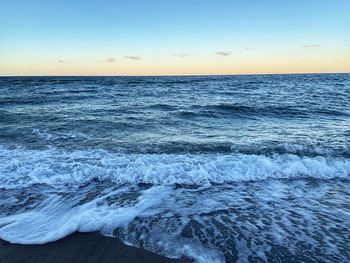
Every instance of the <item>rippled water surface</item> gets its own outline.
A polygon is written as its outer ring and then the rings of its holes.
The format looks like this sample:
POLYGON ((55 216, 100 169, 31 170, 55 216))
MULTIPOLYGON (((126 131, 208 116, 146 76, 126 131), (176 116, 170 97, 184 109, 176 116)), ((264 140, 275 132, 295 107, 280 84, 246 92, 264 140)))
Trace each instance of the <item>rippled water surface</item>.
POLYGON ((75 231, 96 231, 121 238, 124 242, 174 258, 189 257, 199 262, 350 262, 350 74, 324 74, 320 75, 284 75, 173 77, 46 77, 0 78, 0 238, 16 243, 33 244, 44 243, 59 239, 75 231))

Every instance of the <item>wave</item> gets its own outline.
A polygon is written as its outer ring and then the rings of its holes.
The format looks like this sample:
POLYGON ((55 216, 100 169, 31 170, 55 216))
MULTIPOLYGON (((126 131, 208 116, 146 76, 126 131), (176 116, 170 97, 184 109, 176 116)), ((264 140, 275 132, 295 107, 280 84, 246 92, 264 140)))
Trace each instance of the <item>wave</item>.
MULTIPOLYGON (((180 140, 169 140, 153 142, 142 141, 140 142, 119 142, 113 143, 113 137, 109 140, 105 140, 108 135, 97 137, 96 135, 71 129, 62 129, 60 127, 55 130, 33 128, 31 134, 36 140, 45 141, 52 146, 70 146, 75 149, 83 149, 90 146, 93 147, 97 145, 102 149, 116 151, 120 153, 165 154, 226 154, 239 153, 249 155, 263 155, 284 154, 294 154, 299 156, 314 157, 318 156, 350 158, 350 146, 338 144, 324 146, 327 143, 319 144, 313 144, 303 141, 292 141, 283 143, 272 140, 264 140, 254 143, 247 143, 218 140, 214 136, 206 135, 206 141, 180 140), (82 140, 85 144, 79 144, 82 140)), ((141 130, 146 129, 145 125, 139 125, 134 123, 122 122, 114 123, 115 126, 131 128, 141 130)), ((342 135, 348 137, 350 136, 350 131, 345 131, 342 135)), ((6 136, 5 132, 2 137, 6 136)))
POLYGON ((103 150, 91 150, 71 151, 55 149, 39 150, 30 150, 22 148, 9 149, 1 146, 0 151, 0 183, 3 188, 17 188, 26 187, 37 184, 44 184, 56 187, 67 186, 71 187, 84 185, 92 181, 110 181, 116 184, 137 184, 170 185, 177 184, 202 186, 216 184, 265 180, 271 178, 283 179, 304 178, 327 179, 341 178, 349 179, 350 171, 350 160, 346 158, 326 157, 322 156, 310 157, 304 157, 291 154, 275 154, 271 156, 260 155, 234 154, 128 154, 110 152, 103 150))
POLYGON ((240 117, 269 117, 273 118, 278 117, 293 118, 291 117, 307 118, 316 115, 327 117, 328 116, 350 117, 350 112, 341 111, 330 109, 310 109, 298 107, 278 106, 267 106, 263 107, 261 106, 257 107, 235 104, 216 104, 214 105, 194 105, 185 110, 179 111, 178 115, 181 117, 221 117, 226 115, 240 117))
POLYGON ((97 182, 77 188, 69 189, 52 189, 39 185, 23 189, 13 189, 2 191, 0 221, 0 238, 12 243, 29 244, 41 244, 57 240, 77 231, 82 232, 98 231, 104 235, 117 237, 127 244, 146 249, 162 255, 174 258, 188 257, 199 263, 213 262, 248 262, 252 257, 261 262, 274 262, 281 258, 279 251, 285 256, 304 262, 312 259, 316 262, 343 262, 343 258, 349 258, 349 244, 347 236, 350 220, 348 214, 349 181, 339 180, 316 183, 312 180, 272 180, 260 183, 216 185, 198 188, 158 185, 130 185, 116 186, 110 183, 102 184, 97 182))
POLYGON ((157 104, 152 104, 148 106, 147 105, 147 109, 155 110, 168 111, 174 111, 178 109, 179 108, 174 105, 159 103, 155 103, 157 104))

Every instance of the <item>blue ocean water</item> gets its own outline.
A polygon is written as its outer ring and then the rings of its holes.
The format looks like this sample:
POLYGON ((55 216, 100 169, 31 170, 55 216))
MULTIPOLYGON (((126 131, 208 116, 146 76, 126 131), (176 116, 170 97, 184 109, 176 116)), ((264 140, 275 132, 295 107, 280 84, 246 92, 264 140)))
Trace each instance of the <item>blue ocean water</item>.
POLYGON ((39 244, 59 239, 75 231, 99 231, 103 234, 115 236, 132 245, 144 248, 169 257, 189 257, 199 262, 349 262, 350 256, 350 74, 308 74, 302 75, 200 76, 188 77, 1 77, 0 83, 0 238, 16 243, 39 244))

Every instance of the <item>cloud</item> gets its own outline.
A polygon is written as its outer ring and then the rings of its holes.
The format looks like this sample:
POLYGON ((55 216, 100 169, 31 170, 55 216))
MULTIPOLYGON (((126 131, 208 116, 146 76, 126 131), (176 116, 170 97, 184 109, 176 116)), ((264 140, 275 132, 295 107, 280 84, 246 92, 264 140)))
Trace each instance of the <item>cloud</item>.
POLYGON ((216 51, 213 53, 219 56, 228 56, 232 54, 230 52, 222 51, 216 51))
POLYGON ((105 63, 113 63, 117 61, 112 57, 108 57, 105 61, 105 63))
POLYGON ((187 57, 191 55, 191 53, 181 52, 183 53, 175 54, 173 56, 181 58, 187 57))
POLYGON ((247 47, 244 49, 247 51, 253 50, 255 48, 247 47))
POLYGON ((141 56, 135 55, 133 56, 123 56, 127 59, 136 60, 140 61, 141 59, 142 61, 141 56))
POLYGON ((56 62, 58 63, 67 63, 69 62, 61 59, 56 62))
POLYGON ((302 46, 304 47, 302 48, 306 48, 313 49, 319 48, 322 46, 318 44, 307 44, 302 46))

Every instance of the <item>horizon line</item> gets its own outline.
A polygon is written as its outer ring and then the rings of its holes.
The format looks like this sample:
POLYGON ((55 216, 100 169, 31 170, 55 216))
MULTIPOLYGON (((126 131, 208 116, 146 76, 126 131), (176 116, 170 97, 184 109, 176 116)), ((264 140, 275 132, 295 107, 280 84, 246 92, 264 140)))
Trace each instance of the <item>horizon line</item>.
POLYGON ((0 79, 2 77, 187 77, 204 76, 202 77, 209 76, 243 76, 264 75, 317 75, 338 74, 350 74, 350 70, 349 72, 310 72, 300 73, 296 72, 288 73, 246 73, 234 74, 236 73, 230 74, 181 74, 159 75, 151 75, 153 74, 145 75, 91 75, 0 75, 0 79))

